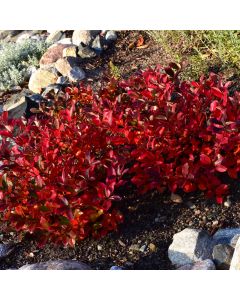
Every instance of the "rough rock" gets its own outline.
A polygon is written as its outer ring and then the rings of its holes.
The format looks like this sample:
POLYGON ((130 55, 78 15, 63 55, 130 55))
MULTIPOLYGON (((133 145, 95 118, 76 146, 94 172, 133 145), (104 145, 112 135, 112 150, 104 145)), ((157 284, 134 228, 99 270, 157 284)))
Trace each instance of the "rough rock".
POLYGON ((19 268, 19 270, 91 270, 91 268, 86 264, 78 261, 68 260, 57 260, 53 261, 50 261, 33 264, 31 264, 25 265, 19 268))
POLYGON ((234 249, 235 248, 238 240, 240 236, 240 234, 236 234, 231 240, 230 243, 230 247, 231 245, 234 249))
POLYGON ((0 259, 3 259, 10 255, 14 250, 15 248, 16 247, 12 244, 0 244, 0 259))
POLYGON ((198 261, 212 258, 213 245, 212 240, 208 233, 202 230, 186 228, 182 231, 178 233, 173 236, 173 241, 168 250, 168 256, 173 265, 182 266, 189 263, 193 263, 198 261))
POLYGON ((6 42, 11 42, 17 39, 15 38, 24 31, 20 30, 3 30, 1 31, 0 32, 0 40, 4 40, 6 42))
POLYGON ((116 41, 117 39, 117 35, 115 31, 111 30, 107 31, 107 32, 105 36, 105 39, 110 42, 116 41))
POLYGON ((213 240, 215 244, 230 244, 232 239, 235 235, 240 234, 240 228, 228 228, 224 229, 219 229, 213 236, 213 240))
POLYGON ((53 91, 56 95, 61 89, 62 91, 62 86, 64 85, 60 84, 56 83, 57 84, 52 84, 48 85, 42 94, 43 97, 46 97, 48 93, 52 92, 53 91))
POLYGON ((173 193, 172 192, 170 198, 172 202, 177 203, 182 203, 183 201, 181 196, 177 194, 173 193))
POLYGON ((58 41, 57 42, 56 44, 64 44, 71 45, 72 43, 72 39, 70 38, 64 38, 58 41))
POLYGON ((68 84, 68 77, 66 76, 60 76, 59 78, 58 76, 57 84, 64 85, 64 84, 68 84))
POLYGON ((60 40, 64 37, 64 35, 62 31, 53 31, 53 33, 52 31, 48 37, 47 36, 46 42, 51 43, 55 43, 60 40))
POLYGON ((112 270, 123 270, 121 267, 117 266, 113 266, 109 269, 112 270))
POLYGON ((58 60, 55 64, 55 66, 58 72, 62 74, 64 76, 69 76, 70 72, 74 66, 75 67, 78 66, 80 62, 80 59, 78 58, 70 57, 66 57, 58 60))
POLYGON ((43 54, 42 58, 41 58, 39 63, 41 68, 45 67, 46 66, 53 65, 59 58, 63 58, 63 49, 70 46, 71 45, 63 44, 55 44, 53 45, 47 49, 47 51, 43 54))
POLYGON ((191 264, 187 264, 180 267, 176 270, 216 270, 216 268, 214 262, 210 259, 206 259, 206 260, 195 262, 197 263, 191 264))
POLYGON ((39 94, 34 94, 30 96, 28 96, 30 95, 26 96, 27 107, 26 108, 25 115, 27 119, 31 117, 31 116, 35 114, 32 109, 37 109, 38 111, 40 103, 44 98, 39 94))
POLYGON ((72 45, 74 46, 70 46, 64 49, 63 50, 63 57, 75 57, 77 56, 76 51, 77 50, 76 46, 72 45))
POLYGON ((102 46, 101 39, 99 35, 97 35, 95 39, 93 41, 91 46, 96 52, 101 53, 103 49, 102 46))
POLYGON ((95 51, 88 46, 83 46, 81 43, 78 48, 78 55, 82 58, 91 58, 96 57, 96 55, 95 51))
POLYGON ((24 34, 20 34, 17 39, 16 42, 18 44, 23 42, 29 39, 32 35, 31 33, 22 33, 24 34))
POLYGON ((230 266, 230 270, 240 270, 240 237, 237 241, 233 255, 230 266))
POLYGON ((29 81, 29 86, 28 84, 29 89, 35 93, 41 93, 42 89, 47 87, 48 85, 56 83, 58 76, 49 70, 39 69, 37 71, 32 74, 29 81))
POLYGON ((33 94, 31 95, 27 95, 29 96, 25 97, 31 101, 36 102, 34 103, 39 103, 44 100, 43 96, 40 94, 33 94))
POLYGON ((228 270, 230 267, 231 261, 233 256, 234 248, 229 245, 219 244, 217 245, 215 245, 213 249, 213 260, 218 270, 219 269, 223 269, 228 270))
POLYGON ((29 66, 27 69, 25 77, 27 81, 28 80, 29 80, 31 76, 35 71, 36 73, 37 68, 34 66, 29 66))
POLYGON ((78 46, 82 43, 84 43, 86 45, 90 45, 91 41, 101 32, 98 30, 75 30, 73 33, 72 38, 72 42, 77 46, 78 46))
POLYGON ((3 104, 3 111, 8 111, 8 115, 10 119, 14 119, 19 118, 25 113, 27 106, 26 96, 30 94, 30 92, 28 89, 24 89, 19 93, 13 94, 7 101, 7 102, 3 104))
POLYGON ((4 111, 8 111, 12 110, 18 106, 22 105, 25 101, 25 96, 31 93, 30 92, 30 91, 26 89, 23 89, 20 93, 12 94, 10 98, 3 104, 3 109, 4 111))
POLYGON ((86 77, 86 74, 85 73, 80 67, 76 66, 74 67, 70 70, 70 72, 68 76, 70 81, 75 82, 82 80, 86 77))

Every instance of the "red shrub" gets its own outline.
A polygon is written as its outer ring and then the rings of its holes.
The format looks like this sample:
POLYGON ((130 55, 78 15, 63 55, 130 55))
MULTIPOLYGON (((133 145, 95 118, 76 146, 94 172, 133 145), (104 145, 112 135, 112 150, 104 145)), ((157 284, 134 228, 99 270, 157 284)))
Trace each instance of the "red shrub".
POLYGON ((29 120, 7 120, 7 115, 3 114, 0 121, 0 133, 2 137, 0 152, 0 160, 3 164, 0 168, 0 207, 4 220, 12 227, 21 232, 34 232, 39 234, 42 245, 47 240, 71 245, 88 235, 101 236, 114 229, 123 218, 112 206, 112 201, 120 199, 115 192, 115 188, 125 183, 123 175, 127 173, 140 192, 144 193, 152 189, 157 189, 161 192, 167 189, 175 193, 178 189, 188 192, 203 190, 209 198, 215 198, 220 204, 228 191, 228 186, 224 183, 222 173, 237 180, 240 167, 240 103, 238 94, 229 98, 228 91, 229 83, 224 84, 214 73, 207 79, 201 78, 199 82, 179 82, 177 77, 178 65, 172 64, 165 71, 160 67, 141 72, 133 76, 128 80, 119 82, 112 80, 95 95, 89 87, 68 88, 64 97, 58 97, 51 108, 44 108, 41 117, 36 117, 29 120), (10 140, 15 145, 10 147, 10 140))

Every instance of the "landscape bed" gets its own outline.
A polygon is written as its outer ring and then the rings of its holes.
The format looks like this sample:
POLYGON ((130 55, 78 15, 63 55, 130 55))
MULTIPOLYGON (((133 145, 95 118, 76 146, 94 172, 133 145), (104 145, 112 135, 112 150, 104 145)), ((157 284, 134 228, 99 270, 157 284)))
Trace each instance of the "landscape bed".
MULTIPOLYGON (((114 207, 124 215, 124 221, 118 227, 118 231, 110 233, 106 236, 99 239, 86 238, 85 240, 76 242, 75 248, 69 248, 53 245, 47 242, 43 249, 39 248, 34 236, 27 234, 21 242, 17 242, 17 236, 14 232, 2 233, 1 238, 3 243, 17 243, 13 252, 0 262, 1 269, 18 268, 27 263, 41 262, 56 259, 69 259, 78 260, 86 263, 94 269, 109 269, 116 264, 124 269, 175 269, 168 257, 168 249, 174 234, 186 228, 206 229, 211 236, 220 228, 239 227, 239 187, 238 178, 239 164, 237 147, 239 135, 237 122, 239 117, 237 98, 234 93, 237 89, 238 81, 233 82, 229 90, 230 100, 226 93, 229 87, 221 83, 216 75, 211 74, 209 80, 192 81, 192 91, 187 95, 188 86, 181 87, 178 75, 184 68, 184 62, 182 67, 178 64, 172 64, 165 69, 166 75, 159 79, 159 69, 152 69, 142 73, 150 89, 154 90, 155 86, 154 80, 162 80, 162 84, 172 83, 176 84, 175 94, 183 92, 187 98, 195 90, 195 96, 201 99, 209 99, 208 116, 212 114, 210 119, 212 134, 218 136, 224 129, 224 138, 229 139, 230 148, 226 147, 227 142, 219 141, 220 152, 216 152, 216 158, 212 150, 211 138, 206 133, 202 136, 206 143, 202 151, 195 149, 196 160, 190 158, 196 168, 195 172, 196 180, 191 174, 191 181, 187 180, 190 166, 188 161, 184 157, 178 161, 182 170, 172 182, 167 180, 163 187, 154 181, 154 177, 143 178, 145 164, 154 170, 155 163, 149 165, 149 161, 153 160, 150 147, 139 161, 139 165, 135 166, 135 180, 131 179, 136 185, 130 184, 119 187, 118 196, 123 199, 114 203, 114 207), (201 177, 201 172, 205 172, 205 177, 213 178, 207 183, 202 179, 198 182, 201 177), (211 91, 210 95, 205 89, 200 86, 208 86, 211 91), (179 194, 175 202, 171 193, 179 194), (147 81, 147 76, 153 76, 153 82, 147 81), (226 110, 227 120, 224 114, 218 113, 226 110), (144 195, 140 195, 139 191, 143 188, 144 195), (224 126, 222 120, 230 123, 224 126), (205 192, 205 196, 196 186, 205 192), (154 187, 160 191, 151 191, 154 187), (227 104, 233 105, 231 110, 227 104), (231 130, 237 133, 230 134, 231 130), (146 179, 149 183, 144 185, 146 179), (237 156, 232 156, 233 151, 237 156), (226 161, 222 156, 226 155, 226 161)), ((114 90, 114 81, 124 79, 121 88, 128 90, 128 84, 132 85, 133 92, 129 94, 132 100, 137 102, 139 88, 134 85, 134 80, 140 80, 141 76, 136 70, 157 65, 160 61, 167 66, 170 62, 159 44, 152 39, 146 32, 120 32, 115 45, 108 48, 95 58, 85 60, 87 82, 92 82, 93 91, 98 91, 97 79, 107 82, 110 76, 114 76, 113 87, 113 92, 119 93, 118 89, 114 90), (134 78, 127 83, 128 78, 134 78)), ((112 120, 106 105, 103 115, 103 125, 112 131, 112 120)), ((196 130, 198 135, 198 125, 203 122, 199 115, 193 113, 188 104, 185 109, 192 117, 199 118, 196 130)), ((73 90, 66 92, 76 99, 81 93, 81 89, 73 90)), ((146 91, 142 98, 149 99, 156 104, 153 96, 146 91)), ((41 219, 41 230, 47 226, 46 219, 41 219)), ((7 132, 2 131, 2 135, 11 136, 11 131, 8 127, 7 132)), ((111 97, 111 95, 103 89, 102 97, 111 97)), ((71 122, 71 116, 65 116, 61 120, 71 122)), ((29 231, 23 228, 27 223, 18 226, 18 230, 29 231)), ((120 143, 113 140, 114 147, 119 147, 120 143)), ((8 98, 11 94, 3 92, 3 97, 8 98)), ((198 106, 199 112, 205 119, 205 115, 198 106)), ((100 126, 101 122, 96 118, 94 122, 100 126)), ((63 184, 66 180, 66 174, 62 175, 63 184)), ((75 243, 65 240, 65 245, 75 243)), ((51 100, 54 94, 46 94, 51 100)), ((177 96, 172 104, 179 101, 177 96)), ((23 213, 18 209, 17 216, 23 213)), ((141 118, 137 121, 146 122, 141 118)), ((14 202, 12 208, 16 209, 14 202)), ((13 219, 12 225, 17 221, 13 219)), ((179 106, 184 107, 183 102, 179 106)), ((97 109, 92 113, 98 113, 97 109)), ((20 173, 26 170, 20 169, 20 173)), ((173 116, 176 111, 172 110, 173 116)), ((203 143, 198 141, 197 145, 203 143)), ((134 154, 135 159, 139 158, 134 154)))

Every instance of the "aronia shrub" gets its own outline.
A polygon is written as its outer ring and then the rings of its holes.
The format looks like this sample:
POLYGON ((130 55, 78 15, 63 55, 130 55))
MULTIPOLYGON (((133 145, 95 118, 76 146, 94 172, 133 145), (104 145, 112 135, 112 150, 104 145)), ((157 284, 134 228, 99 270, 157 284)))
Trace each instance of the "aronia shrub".
POLYGON ((136 185, 140 194, 156 188, 160 192, 167 190, 174 192, 191 192, 199 190, 204 191, 206 197, 214 199, 220 204, 228 193, 228 186, 224 180, 226 176, 235 179, 239 178, 240 162, 240 98, 237 92, 233 98, 228 95, 229 82, 223 83, 217 75, 211 73, 209 78, 201 77, 198 82, 180 82, 178 78, 179 66, 173 63, 167 68, 158 67, 137 73, 126 80, 112 79, 95 94, 89 86, 70 87, 66 89, 65 93, 52 100, 54 105, 46 107, 44 103, 40 109, 41 113, 29 119, 9 120, 6 112, 2 114, 0 122, 0 133, 2 138, 0 146, 0 208, 2 219, 8 226, 21 234, 26 232, 35 233, 39 240, 39 244, 43 245, 48 241, 74 246, 75 242, 89 236, 98 237, 116 229, 118 224, 123 218, 114 202, 122 199, 116 193, 116 188, 125 184, 128 179, 136 185))

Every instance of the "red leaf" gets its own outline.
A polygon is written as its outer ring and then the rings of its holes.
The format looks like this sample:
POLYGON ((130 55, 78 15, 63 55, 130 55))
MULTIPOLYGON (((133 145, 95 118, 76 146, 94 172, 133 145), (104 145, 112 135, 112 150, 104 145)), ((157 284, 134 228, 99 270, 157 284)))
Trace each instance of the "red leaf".
POLYGON ((238 173, 236 169, 228 169, 228 174, 231 178, 236 179, 238 178, 238 173))
POLYGON ((111 126, 112 125, 113 117, 113 112, 110 110, 104 109, 103 116, 103 121, 107 123, 111 126))
POLYGON ((200 162, 204 165, 210 165, 212 162, 209 156, 205 155, 206 154, 201 154, 200 157, 200 162))
POLYGON ((223 184, 219 185, 216 189, 216 194, 217 196, 221 196, 226 194, 228 190, 228 185, 226 184, 223 184))
POLYGON ((142 35, 140 35, 138 39, 137 44, 136 46, 139 47, 143 45, 144 44, 144 40, 142 35))
POLYGON ((65 169, 63 169, 62 172, 62 177, 61 175, 62 179, 62 182, 65 183, 66 181, 66 176, 65 169))
POLYGON ((184 177, 188 177, 187 176, 189 172, 189 165, 190 164, 186 163, 182 166, 182 173, 184 177))
POLYGON ((186 182, 183 187, 184 192, 188 192, 186 193, 192 192, 196 190, 196 188, 195 184, 194 184, 191 182, 186 182))
POLYGON ((216 201, 218 204, 222 204, 223 202, 223 197, 219 196, 216 197, 216 201))
POLYGON ((5 130, 0 130, 0 136, 11 137, 12 137, 12 135, 9 131, 5 130))
POLYGON ((218 172, 226 172, 227 171, 227 167, 226 167, 222 165, 218 164, 215 168, 218 172))
POLYGON ((214 87, 212 87, 211 90, 214 96, 215 95, 217 97, 222 99, 223 97, 223 92, 221 92, 218 88, 214 87))
POLYGON ((200 84, 194 81, 192 81, 191 84, 193 87, 198 88, 199 88, 200 85, 198 85, 200 84))
POLYGON ((8 119, 8 111, 3 111, 1 115, 1 117, 4 123, 7 123, 8 119))
POLYGON ((215 111, 217 106, 218 106, 219 102, 217 100, 213 100, 215 101, 211 102, 210 107, 210 111, 213 112, 215 111))

